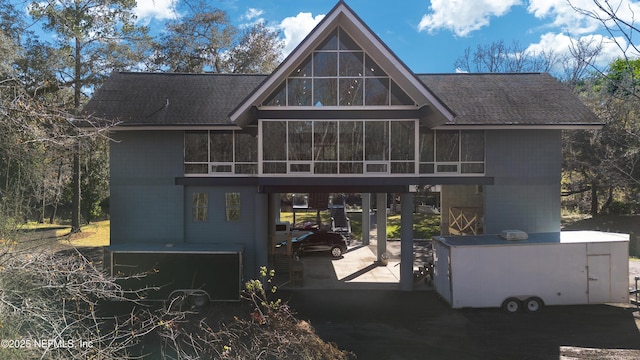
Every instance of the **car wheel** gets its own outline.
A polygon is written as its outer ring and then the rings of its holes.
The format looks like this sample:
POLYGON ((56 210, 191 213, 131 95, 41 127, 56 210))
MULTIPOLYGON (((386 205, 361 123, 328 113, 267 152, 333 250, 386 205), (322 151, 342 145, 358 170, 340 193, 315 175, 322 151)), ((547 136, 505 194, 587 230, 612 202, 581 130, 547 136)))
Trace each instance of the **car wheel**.
POLYGON ((331 255, 336 258, 338 258, 342 256, 342 249, 340 247, 336 246, 332 248, 331 249, 331 255))
POLYGON ((514 313, 519 312, 522 306, 522 303, 516 298, 508 298, 503 302, 502 307, 503 310, 509 313, 514 313))
POLYGON ((543 306, 543 303, 541 299, 537 297, 532 297, 527 299, 526 299, 524 303, 524 309, 528 312, 536 312, 540 310, 543 306))

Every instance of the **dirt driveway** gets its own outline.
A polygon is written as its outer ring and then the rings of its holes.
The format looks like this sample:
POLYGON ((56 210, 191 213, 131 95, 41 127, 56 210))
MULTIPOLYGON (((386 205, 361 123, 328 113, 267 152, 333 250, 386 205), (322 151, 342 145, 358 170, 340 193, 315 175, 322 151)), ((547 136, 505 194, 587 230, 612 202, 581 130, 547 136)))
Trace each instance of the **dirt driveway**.
POLYGON ((309 320, 324 340, 335 342, 340 348, 353 351, 359 359, 590 359, 640 359, 640 316, 635 308, 605 305, 548 307, 535 314, 507 314, 497 309, 452 310, 431 291, 409 292, 369 290, 283 290, 278 292, 280 298, 287 299, 298 314, 298 318, 309 320))

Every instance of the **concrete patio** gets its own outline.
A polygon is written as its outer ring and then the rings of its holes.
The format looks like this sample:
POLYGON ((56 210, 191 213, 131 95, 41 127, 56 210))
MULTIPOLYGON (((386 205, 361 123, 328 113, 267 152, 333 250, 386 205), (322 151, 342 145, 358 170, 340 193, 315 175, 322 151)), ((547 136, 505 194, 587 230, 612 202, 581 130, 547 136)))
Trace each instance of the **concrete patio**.
MULTIPOLYGON (((354 241, 342 258, 333 259, 330 255, 318 253, 305 255, 301 259, 303 266, 303 281, 287 282, 287 277, 278 276, 278 280, 282 282, 281 286, 287 288, 320 289, 365 289, 398 290, 400 278, 400 241, 387 241, 387 252, 389 259, 386 265, 378 263, 376 253, 377 241, 372 231, 370 245, 363 245, 358 241, 354 241)), ((426 263, 430 254, 430 242, 423 240, 416 240, 414 244, 415 259, 414 264, 414 270, 426 263)), ((423 279, 414 283, 414 290, 433 290, 423 279)))

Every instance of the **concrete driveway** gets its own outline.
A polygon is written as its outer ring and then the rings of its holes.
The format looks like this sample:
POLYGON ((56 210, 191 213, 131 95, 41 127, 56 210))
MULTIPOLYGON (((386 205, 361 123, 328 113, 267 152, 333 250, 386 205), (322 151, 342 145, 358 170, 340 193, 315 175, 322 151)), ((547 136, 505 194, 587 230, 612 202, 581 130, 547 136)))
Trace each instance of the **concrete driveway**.
MULTIPOLYGON (((363 245, 359 242, 353 242, 346 253, 340 258, 332 258, 329 254, 319 253, 305 254, 301 259, 303 266, 303 282, 286 283, 286 279, 282 280, 282 284, 285 288, 296 287, 301 287, 305 289, 344 289, 395 290, 399 289, 400 273, 400 241, 387 241, 388 264, 384 265, 377 263, 376 246, 375 236, 368 245, 363 245)), ((414 264, 415 269, 426 263, 431 255, 431 246, 429 241, 414 241, 414 248, 415 259, 414 264)), ((433 290, 425 281, 416 281, 414 285, 414 290, 433 290)))

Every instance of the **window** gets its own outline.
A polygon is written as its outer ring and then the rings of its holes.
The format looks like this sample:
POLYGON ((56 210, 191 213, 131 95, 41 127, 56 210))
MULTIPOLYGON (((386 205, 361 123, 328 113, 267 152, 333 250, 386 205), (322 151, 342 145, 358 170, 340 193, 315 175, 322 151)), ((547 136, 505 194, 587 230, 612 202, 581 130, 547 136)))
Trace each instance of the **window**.
POLYGON ((193 132, 185 133, 185 151, 184 155, 185 163, 185 173, 199 174, 208 173, 208 131, 195 131, 193 132))
POLYGON ((391 139, 391 151, 390 155, 391 163, 391 173, 403 173, 408 174, 415 173, 415 161, 416 157, 415 140, 415 124, 411 121, 390 121, 391 139))
POLYGON ((257 148, 257 128, 251 128, 241 131, 184 131, 184 173, 190 175, 200 175, 215 174, 219 175, 232 174, 257 174, 257 148))
POLYGON ((484 141, 484 133, 479 131, 461 131, 460 136, 460 147, 461 173, 484 173, 484 158, 485 154, 484 141))
POLYGON ((288 126, 288 156, 290 160, 308 161, 312 160, 312 121, 289 121, 288 126))
POLYGON ((375 161, 388 160, 389 146, 389 123, 386 121, 365 121, 365 159, 368 160, 375 161))
POLYGON ((420 138, 419 151, 420 158, 419 171, 422 174, 484 174, 485 170, 485 165, 484 132, 475 130, 443 130, 433 131, 425 129, 420 129, 420 138))
POLYGON ((457 162, 459 159, 459 131, 437 131, 436 134, 436 162, 457 162))
POLYGON ((342 28, 336 28, 321 44, 290 73, 288 77, 263 104, 263 106, 341 106, 345 107, 364 106, 415 105, 415 103, 349 35, 342 28))
POLYGON ((417 173, 416 139, 417 120, 348 120, 262 120, 263 148, 262 174, 363 174, 367 173, 386 174, 413 174, 417 173), (270 139, 283 139, 281 141, 270 139))
POLYGON ((193 206, 192 210, 193 216, 193 222, 206 222, 208 217, 208 193, 193 193, 193 206))
POLYGON ((231 193, 225 193, 226 217, 226 221, 240 221, 240 193, 235 192, 231 193))
POLYGON ((233 132, 229 131, 215 132, 214 135, 209 137, 210 143, 210 156, 209 158, 211 162, 233 162, 233 132))
POLYGON ((184 135, 184 169, 187 176, 242 176, 262 174, 284 175, 293 174, 306 176, 315 174, 327 176, 340 174, 351 175, 374 174, 378 176, 410 174, 460 175, 461 174, 485 174, 485 132, 478 130, 433 130, 421 127, 417 138, 418 120, 343 119, 339 120, 264 120, 259 123, 263 139, 261 146, 262 159, 258 159, 258 128, 229 131, 186 131, 184 135))

